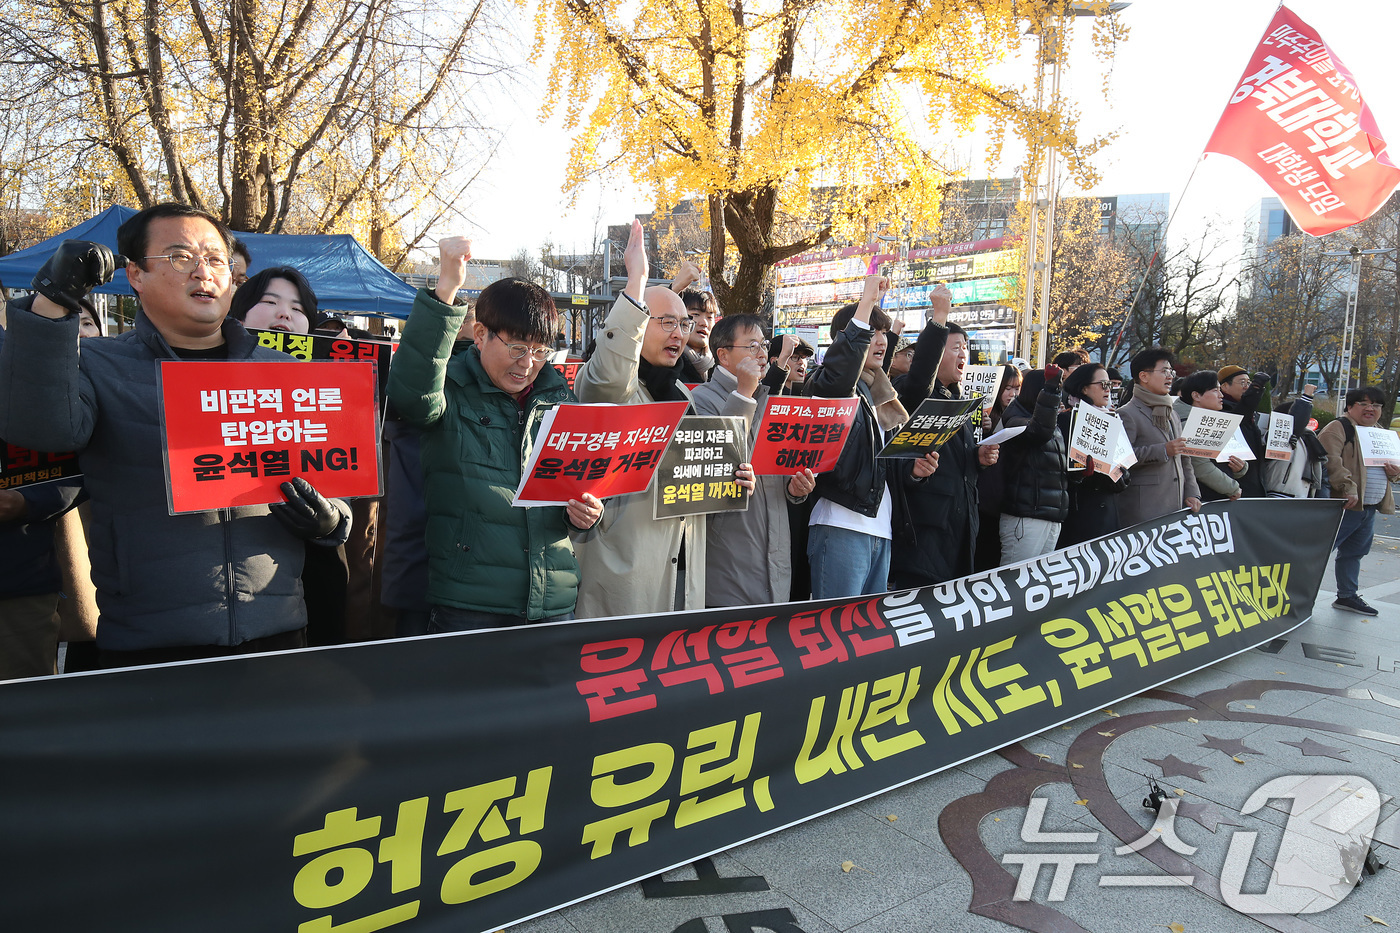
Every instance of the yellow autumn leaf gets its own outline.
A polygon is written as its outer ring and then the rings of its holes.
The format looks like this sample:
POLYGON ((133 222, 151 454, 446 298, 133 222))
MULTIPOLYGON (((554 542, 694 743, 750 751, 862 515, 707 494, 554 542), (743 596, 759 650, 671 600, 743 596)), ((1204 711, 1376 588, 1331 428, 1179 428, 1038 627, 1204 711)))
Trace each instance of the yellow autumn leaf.
POLYGON ((1049 760, 1051 756, 1047 754, 1040 753, 1036 753, 1036 757, 1043 760, 1049 760))
POLYGON ((1114 730, 1107 731, 1099 731, 1098 734, 1105 737, 1114 737, 1114 730))
POLYGON ((1074 763, 1070 765, 1074 769, 1083 769, 1084 766, 1082 764, 1074 763))
POLYGON ((1247 709, 1255 709, 1256 707, 1255 705, 1251 704, 1246 704, 1245 707, 1247 709))
POLYGON ((1184 925, 1178 922, 1175 922, 1164 925, 1173 933, 1185 933, 1185 929, 1184 925))
POLYGON ((897 815, 892 814, 887 816, 887 820, 890 822, 894 822, 898 819, 897 815))
POLYGON ((1088 802, 1089 802, 1087 798, 1085 799, 1080 799, 1075 801, 1076 805, 1087 806, 1088 802))
POLYGON ((1174 792, 1179 796, 1184 797, 1187 793, 1181 788, 1174 788, 1174 792))
POLYGON ((1105 714, 1111 717, 1120 718, 1120 715, 1112 709, 1105 709, 1105 714))
POLYGON ((1388 923, 1378 917, 1371 915, 1364 915, 1366 920, 1367 920, 1373 925, 1378 924, 1389 927, 1388 923))
POLYGON ((846 873, 850 873, 852 869, 856 867, 853 861, 847 860, 842 863, 841 866, 842 871, 846 873))
POLYGON ((1234 761, 1241 764, 1246 764, 1245 760, 1238 756, 1231 756, 1234 761))
POLYGON ((1187 721, 1194 724, 1195 723, 1199 723, 1198 719, 1194 717, 1188 717, 1187 721))

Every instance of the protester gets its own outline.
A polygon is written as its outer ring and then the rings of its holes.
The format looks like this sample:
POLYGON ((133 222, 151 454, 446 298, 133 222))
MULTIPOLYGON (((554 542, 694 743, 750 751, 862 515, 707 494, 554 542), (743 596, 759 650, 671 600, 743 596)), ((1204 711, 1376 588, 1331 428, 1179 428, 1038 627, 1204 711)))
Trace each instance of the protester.
POLYGON ((888 372, 891 380, 908 373, 913 359, 914 351, 914 343, 908 338, 901 335, 896 342, 891 358, 891 362, 888 372))
POLYGON ((350 514, 344 503, 326 499, 301 477, 281 486, 289 504, 248 506, 173 516, 168 513, 157 376, 160 359, 286 360, 288 356, 259 346, 238 322, 225 320, 231 291, 228 233, 214 217, 180 204, 161 204, 139 212, 119 227, 118 242, 131 286, 142 300, 134 329, 114 338, 86 341, 79 355, 77 312, 91 289, 110 279, 115 264, 112 254, 100 244, 65 240, 35 277, 36 295, 9 303, 10 336, 0 354, 0 382, 5 388, 0 413, 0 437, 41 451, 77 450, 92 503, 91 557, 100 610, 98 645, 104 666, 114 666, 303 646, 305 615, 299 581, 305 539, 334 548, 346 539, 350 514))
POLYGON ((231 251, 229 259, 230 272, 232 285, 236 288, 241 286, 248 281, 250 268, 252 263, 251 254, 247 246, 242 240, 235 238, 231 242, 231 251))
POLYGON ((101 315, 91 305, 81 308, 79 315, 79 340, 104 336, 104 331, 101 320, 101 315))
POLYGON ((551 406, 577 400, 560 372, 548 364, 559 315, 550 295, 537 285, 512 277, 490 284, 477 298, 472 346, 454 357, 452 349, 468 309, 454 300, 466 278, 471 240, 454 236, 441 239, 439 277, 435 290, 420 289, 389 373, 390 401, 405 420, 424 429, 421 450, 427 520, 429 632, 478 630, 573 618, 581 579, 570 536, 594 528, 603 511, 602 502, 589 494, 562 507, 515 508, 511 504, 541 421, 551 406))
MULTIPOLYGON (((809 468, 788 476, 759 476, 746 511, 719 512, 709 516, 706 549, 706 607, 741 606, 785 602, 790 598, 792 575, 791 537, 788 505, 802 503, 815 486, 815 477, 809 468)), ((778 368, 766 365, 767 351, 760 318, 754 315, 731 315, 721 318, 710 334, 710 348, 716 359, 709 381, 692 392, 696 414, 719 415, 732 411, 734 397, 748 400, 746 419, 749 452, 757 439, 758 417, 769 398, 769 387, 761 381, 765 369, 778 368)))
MULTIPOLYGON (((1230 365, 1222 368, 1216 373, 1222 394, 1222 411, 1242 416, 1238 432, 1255 456, 1257 464, 1265 460, 1265 432, 1267 424, 1266 415, 1259 411, 1260 401, 1269 386, 1268 374, 1260 372, 1251 377, 1242 367, 1230 365)), ((1262 497, 1265 491, 1262 470, 1249 470, 1238 478, 1242 496, 1251 498, 1262 497)))
POLYGON ((774 390, 770 383, 770 390, 775 394, 802 395, 801 388, 807 376, 807 368, 811 359, 815 356, 815 350, 805 339, 791 335, 776 335, 770 340, 768 352, 771 374, 775 367, 785 372, 784 380, 780 388, 774 390), (787 360, 782 357, 785 352, 789 354, 787 360))
MULTIPOLYGON (((1242 496, 1241 482, 1251 467, 1250 463, 1232 455, 1224 467, 1211 457, 1190 456, 1189 460, 1200 491, 1202 501, 1235 500, 1242 496)), ((1200 408, 1209 411, 1221 411, 1223 398, 1216 374, 1203 369, 1187 377, 1178 385, 1179 395, 1173 405, 1174 412, 1183 425, 1190 416, 1191 408, 1200 408)))
POLYGON ((1391 482, 1400 476, 1400 465, 1368 466, 1364 465, 1357 427, 1376 428, 1384 403, 1385 395, 1373 385, 1347 391, 1345 413, 1320 430, 1319 437, 1326 451, 1328 478, 1332 497, 1347 500, 1334 545, 1337 555, 1334 569, 1337 595, 1332 607, 1368 616, 1379 614, 1359 594, 1360 560, 1368 554, 1373 542, 1376 512, 1389 515, 1395 512, 1391 482))
POLYGON ((877 457, 891 431, 909 419, 882 367, 890 319, 876 306, 890 281, 879 275, 866 276, 861 301, 838 310, 830 326, 832 341, 822 364, 806 379, 805 395, 824 398, 860 398, 855 418, 834 469, 818 474, 808 540, 812 596, 821 599, 885 592, 888 587, 892 539, 897 535, 912 537, 912 526, 901 486, 890 463, 877 457))
POLYGON ((265 269, 248 278, 234 293, 230 303, 229 317, 242 323, 249 329, 281 331, 298 334, 308 334, 312 322, 319 318, 317 297, 305 276, 293 267, 279 266, 265 269))
MULTIPOLYGON (((1063 548, 1118 531, 1120 527, 1117 504, 1118 497, 1129 483, 1129 472, 1125 469, 1116 481, 1108 474, 1112 464, 1102 463, 1086 458, 1085 469, 1069 472, 1069 510, 1062 524, 1057 547, 1063 548)), ((1080 366, 1064 382, 1064 393, 1078 402, 1077 408, 1087 410, 1091 408, 1106 413, 1111 412, 1112 398, 1111 380, 1103 366, 1091 362, 1080 366)), ((1064 411, 1058 415, 1058 426, 1067 446, 1070 442, 1074 411, 1064 411)))
MULTIPOLYGON (((978 516, 974 565, 978 570, 1000 566, 1001 562, 1000 519, 1002 500, 1004 492, 1004 462, 999 459, 983 467, 977 476, 977 496, 978 516)), ((988 412, 982 431, 983 437, 989 437, 1003 427, 1006 408, 1018 397, 1023 381, 1022 370, 1009 362, 1002 366, 1002 379, 996 398, 988 412)))
MULTIPOLYGON (((650 492, 613 497, 595 534, 580 542, 577 549, 582 577, 577 613, 583 618, 704 608, 707 525, 703 515, 653 520, 650 492)), ((681 378, 680 357, 694 325, 680 297, 666 287, 646 288, 648 265, 641 223, 634 220, 624 256, 628 284, 606 317, 594 354, 579 370, 574 385, 580 401, 587 403, 636 404, 665 401, 691 401, 691 395, 681 378)), ((721 414, 743 416, 751 402, 730 393, 721 414)), ((752 489, 752 472, 745 463, 735 477, 747 489, 752 489)))
POLYGON ((1052 362, 1062 370, 1063 378, 1067 378, 1080 366, 1089 362, 1088 354, 1084 350, 1076 348, 1056 354, 1052 362))
POLYGON ((720 314, 718 305, 712 293, 690 288, 690 284, 702 281, 702 275, 698 266, 689 260, 681 260, 679 271, 672 284, 672 291, 679 294, 693 323, 693 327, 681 356, 681 381, 689 385, 706 382, 716 360, 709 348, 709 334, 720 314))
POLYGON ((1322 490, 1323 465, 1327 459, 1326 452, 1317 436, 1309 427, 1311 419, 1316 385, 1306 384, 1302 394, 1291 403, 1282 403, 1276 407, 1275 414, 1286 414, 1292 417, 1292 431, 1289 439, 1290 455, 1287 460, 1269 459, 1264 463, 1266 496, 1290 498, 1305 498, 1330 495, 1330 490, 1322 490))
MULTIPOLYGON (((978 470, 997 461, 997 445, 977 447, 976 423, 970 419, 935 455, 903 465, 899 473, 912 524, 912 539, 899 541, 891 560, 891 586, 901 589, 937 584, 973 572, 975 544, 978 536, 978 470)), ((961 382, 967 359, 967 335, 959 325, 947 321, 952 307, 952 293, 944 285, 933 290, 924 328, 917 339, 909 373, 897 381, 902 405, 912 413, 928 397, 952 401, 962 397, 961 382)))
POLYGON ((1062 370, 1052 363, 1042 371, 1033 370, 1025 374, 1019 395, 1005 411, 1004 428, 1025 427, 1024 431, 1005 442, 1004 486, 999 523, 1002 565, 1010 565, 1041 556, 1054 550, 1069 507, 1067 445, 1058 428, 1057 419, 1061 406, 1062 370))
POLYGON ((1119 409, 1120 418, 1137 460, 1130 485, 1119 497, 1119 514, 1124 528, 1186 507, 1198 512, 1201 504, 1194 474, 1181 455, 1186 443, 1181 437, 1181 424, 1172 410, 1170 392, 1175 373, 1172 355, 1163 348, 1153 347, 1141 351, 1131 359, 1132 399, 1119 409))

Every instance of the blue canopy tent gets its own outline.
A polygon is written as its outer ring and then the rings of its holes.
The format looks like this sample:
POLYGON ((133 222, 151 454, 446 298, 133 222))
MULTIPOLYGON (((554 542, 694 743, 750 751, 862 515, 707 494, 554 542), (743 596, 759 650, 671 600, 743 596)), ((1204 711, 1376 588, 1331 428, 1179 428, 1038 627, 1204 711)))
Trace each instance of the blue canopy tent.
MULTIPOLYGON (((323 310, 407 318, 417 291, 393 274, 349 235, 288 235, 235 233, 253 255, 250 273, 274 264, 295 267, 308 278, 323 310)), ((68 230, 31 247, 0 258, 0 284, 13 289, 27 289, 37 271, 65 238, 99 241, 116 251, 116 231, 122 222, 137 213, 128 207, 114 206, 68 230)), ((96 290, 102 294, 134 295, 124 271, 118 270, 112 282, 96 290)))

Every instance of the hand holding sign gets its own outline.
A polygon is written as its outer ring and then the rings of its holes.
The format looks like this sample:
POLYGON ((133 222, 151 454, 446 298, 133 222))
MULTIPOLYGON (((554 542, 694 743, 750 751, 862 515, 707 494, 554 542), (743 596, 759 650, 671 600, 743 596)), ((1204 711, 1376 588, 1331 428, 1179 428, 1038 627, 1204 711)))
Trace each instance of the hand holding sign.
POLYGON ((339 526, 344 516, 304 478, 299 476, 279 485, 286 502, 270 504, 269 510, 292 534, 305 540, 324 538, 332 534, 339 526))
POLYGON ((566 506, 567 519, 574 527, 581 530, 587 530, 593 527, 600 519, 604 510, 604 504, 595 496, 586 492, 581 495, 580 499, 569 499, 566 506))

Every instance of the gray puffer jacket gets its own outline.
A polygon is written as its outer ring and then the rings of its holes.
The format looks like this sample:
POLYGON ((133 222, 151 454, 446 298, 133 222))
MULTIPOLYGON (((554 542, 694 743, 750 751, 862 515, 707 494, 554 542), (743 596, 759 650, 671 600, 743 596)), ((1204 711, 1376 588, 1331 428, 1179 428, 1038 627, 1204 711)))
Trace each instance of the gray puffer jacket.
MULTIPOLYGON (((54 321, 30 312, 30 298, 8 304, 9 337, 0 353, 0 438, 41 451, 77 450, 91 500, 90 556, 99 609, 98 646, 109 651, 189 646, 227 646, 299 629, 307 623, 300 579, 305 547, 262 505, 171 516, 167 508, 157 361, 177 358, 157 328, 142 314, 134 329, 118 337, 85 340, 79 356, 77 315, 54 321)), ((230 360, 284 360, 285 354, 259 346, 237 321, 225 320, 223 330, 230 360)), ((343 502, 332 500, 345 517, 332 537, 315 542, 334 547, 349 535, 349 511, 343 502)))

